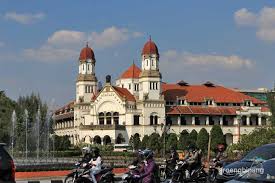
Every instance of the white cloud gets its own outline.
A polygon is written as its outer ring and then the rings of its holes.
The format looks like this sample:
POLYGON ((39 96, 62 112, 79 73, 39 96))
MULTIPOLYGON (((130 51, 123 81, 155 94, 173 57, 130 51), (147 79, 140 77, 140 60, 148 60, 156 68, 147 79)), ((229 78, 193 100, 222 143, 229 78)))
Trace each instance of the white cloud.
POLYGON ((264 7, 257 13, 255 13, 251 12, 245 8, 243 8, 235 12, 234 16, 235 20, 236 23, 241 26, 252 26, 256 27, 256 36, 260 39, 266 41, 275 41, 275 8, 268 7, 264 7))
POLYGON ((25 13, 9 12, 7 12, 4 16, 4 18, 8 20, 12 20, 22 24, 30 24, 35 23, 43 19, 44 17, 45 19, 45 14, 43 13, 35 13, 37 14, 25 13))
POLYGON ((77 59, 80 49, 84 46, 86 41, 89 40, 89 43, 93 49, 102 49, 115 46, 122 43, 127 41, 133 38, 139 37, 143 34, 138 32, 133 32, 125 28, 118 28, 114 26, 102 30, 102 32, 85 32, 70 30, 61 30, 54 32, 40 48, 32 49, 26 49, 23 51, 23 55, 28 58, 39 61, 48 62, 66 61, 67 60, 77 59))
POLYGON ((84 41, 86 36, 84 32, 75 31, 67 30, 60 30, 55 32, 48 38, 47 42, 52 45, 66 46, 71 45, 82 43, 82 45, 84 41))
POLYGON ((206 70, 213 69, 217 69, 217 68, 225 70, 250 69, 253 65, 253 61, 246 59, 240 57, 236 55, 232 55, 228 56, 211 54, 195 54, 183 52, 183 53, 175 51, 176 50, 169 50, 165 52, 164 52, 162 60, 167 63, 172 64, 173 63, 175 67, 179 67, 180 68, 185 67, 189 67, 206 70))
POLYGON ((132 32, 125 28, 118 28, 114 26, 102 30, 104 31, 100 32, 101 33, 93 32, 89 35, 89 39, 94 46, 92 47, 99 48, 105 48, 113 46, 119 44, 128 40, 131 38, 134 38, 139 37, 143 34, 139 32, 132 32))
POLYGON ((243 8, 239 10, 234 13, 234 17, 237 24, 242 25, 254 25, 256 21, 257 18, 256 15, 250 12, 245 8, 243 8))

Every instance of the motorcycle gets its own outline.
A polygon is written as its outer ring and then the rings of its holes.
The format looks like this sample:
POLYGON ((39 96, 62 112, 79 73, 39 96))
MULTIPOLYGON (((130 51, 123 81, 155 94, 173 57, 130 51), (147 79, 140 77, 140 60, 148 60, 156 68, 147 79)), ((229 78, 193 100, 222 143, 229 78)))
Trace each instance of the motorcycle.
POLYGON ((160 165, 159 167, 159 171, 160 181, 163 182, 167 180, 167 179, 172 177, 172 174, 174 170, 170 165, 169 167, 169 163, 168 160, 164 160, 165 164, 160 165))
POLYGON ((172 178, 170 182, 171 183, 188 182, 206 182, 207 180, 207 175, 205 171, 204 170, 204 166, 200 166, 194 169, 191 173, 187 170, 188 166, 188 163, 185 161, 179 161, 175 167, 175 169, 172 174, 172 178))
MULTIPOLYGON (((112 173, 113 168, 106 167, 102 167, 101 171, 95 175, 95 177, 98 183, 114 183, 114 176, 113 171, 112 173)), ((78 177, 75 181, 75 183, 91 183, 93 182, 90 176, 90 169, 83 171, 78 177)))
POLYGON ((216 178, 220 170, 221 166, 216 158, 214 158, 209 164, 208 178, 208 182, 211 183, 212 183, 216 182, 216 178))
POLYGON ((128 167, 129 171, 122 176, 122 183, 140 183, 141 181, 142 180, 134 179, 135 174, 136 175, 139 175, 140 174, 139 169, 140 167, 139 166, 131 165, 129 166, 128 167))
POLYGON ((75 167, 76 167, 72 172, 67 175, 64 181, 64 183, 75 183, 75 180, 80 176, 78 175, 82 173, 86 170, 90 168, 89 167, 88 164, 83 162, 81 163, 82 162, 77 162, 76 164, 75 162, 75 167))

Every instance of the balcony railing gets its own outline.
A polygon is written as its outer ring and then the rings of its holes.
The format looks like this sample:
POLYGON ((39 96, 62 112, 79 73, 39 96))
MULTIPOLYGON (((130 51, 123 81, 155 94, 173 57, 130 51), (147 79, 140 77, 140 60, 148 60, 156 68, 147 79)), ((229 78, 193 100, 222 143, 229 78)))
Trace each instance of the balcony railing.
POLYGON ((121 125, 117 125, 115 124, 111 125, 107 124, 109 125, 105 124, 107 125, 80 125, 79 127, 80 129, 93 130, 126 130, 125 126, 121 125))

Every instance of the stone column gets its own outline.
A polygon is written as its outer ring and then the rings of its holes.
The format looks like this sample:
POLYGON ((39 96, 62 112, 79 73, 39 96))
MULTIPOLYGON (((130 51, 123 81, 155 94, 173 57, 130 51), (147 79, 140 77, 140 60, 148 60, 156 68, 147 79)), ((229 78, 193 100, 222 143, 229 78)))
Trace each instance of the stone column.
POLYGON ((178 116, 178 125, 181 125, 181 116, 178 116))
POLYGON ((250 116, 248 114, 246 117, 246 122, 247 126, 250 126, 250 116))
POLYGON ((258 125, 261 126, 262 126, 262 117, 259 113, 258 118, 258 125))
POLYGON ((233 125, 238 125, 239 121, 238 122, 238 117, 236 117, 238 116, 234 117, 233 125))
POLYGON ((209 116, 206 116, 206 125, 209 125, 209 116))
POLYGON ((220 117, 219 121, 221 126, 223 125, 223 116, 220 116, 220 117))
POLYGON ((192 116, 192 125, 195 125, 195 116, 192 116))

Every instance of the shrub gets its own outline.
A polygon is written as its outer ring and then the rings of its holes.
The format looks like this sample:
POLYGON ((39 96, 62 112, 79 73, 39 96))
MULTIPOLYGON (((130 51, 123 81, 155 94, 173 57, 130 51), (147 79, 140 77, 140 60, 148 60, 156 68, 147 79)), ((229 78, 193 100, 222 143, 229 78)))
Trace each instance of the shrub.
POLYGON ((207 152, 208 148, 209 135, 205 128, 202 128, 199 132, 198 134, 196 143, 197 147, 203 151, 203 153, 207 152))
POLYGON ((211 149, 212 151, 216 151, 217 145, 220 144, 225 144, 225 138, 222 131, 221 127, 218 125, 213 125, 213 126, 210 132, 211 136, 211 149))

